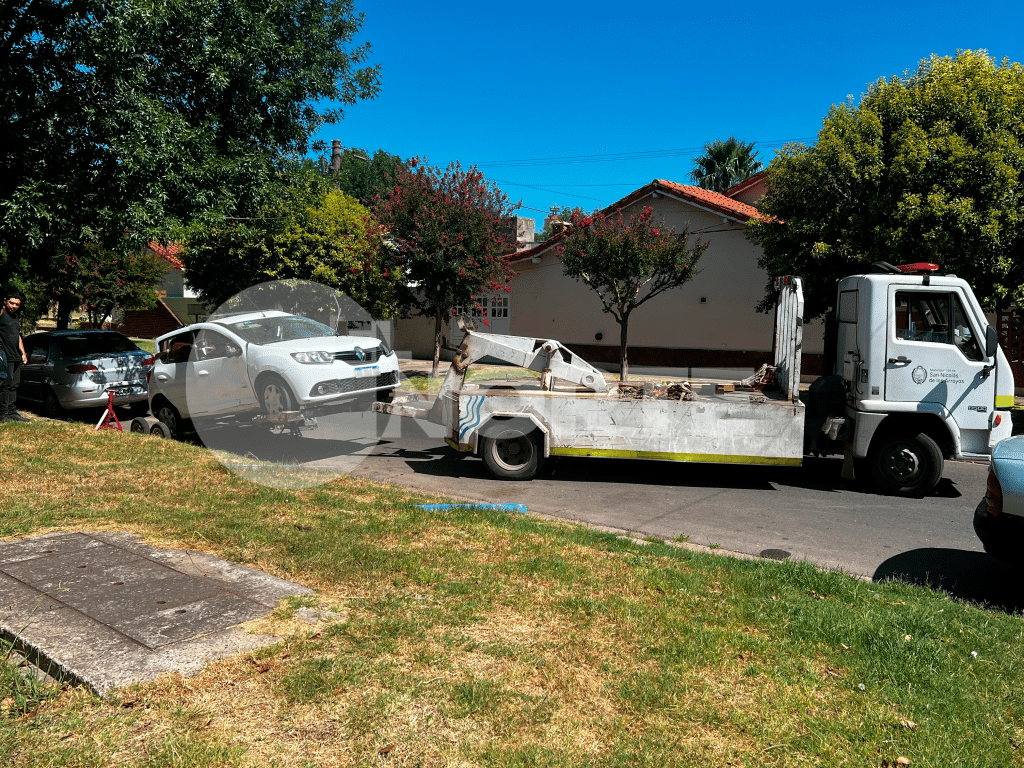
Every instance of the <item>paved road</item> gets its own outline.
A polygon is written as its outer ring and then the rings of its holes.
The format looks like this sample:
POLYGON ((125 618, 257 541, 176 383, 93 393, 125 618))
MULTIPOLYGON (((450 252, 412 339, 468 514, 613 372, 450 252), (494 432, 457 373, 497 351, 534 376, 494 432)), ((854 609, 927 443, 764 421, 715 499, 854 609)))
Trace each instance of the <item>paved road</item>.
POLYGON ((945 477, 934 494, 923 499, 902 499, 878 495, 840 478, 840 459, 809 459, 802 468, 729 467, 611 459, 556 458, 548 462, 537 479, 521 483, 492 480, 476 457, 459 457, 443 443, 440 427, 428 423, 369 414, 347 414, 320 419, 319 428, 300 439, 277 435, 259 446, 241 430, 232 440, 221 439, 217 447, 270 460, 336 469, 429 492, 480 501, 525 504, 531 512, 663 538, 687 537, 694 543, 754 555, 765 553, 802 559, 876 580, 895 577, 937 586, 967 599, 984 601, 1013 610, 1024 610, 1024 589, 1017 575, 985 555, 972 530, 971 516, 984 491, 987 468, 984 464, 947 462, 945 477))

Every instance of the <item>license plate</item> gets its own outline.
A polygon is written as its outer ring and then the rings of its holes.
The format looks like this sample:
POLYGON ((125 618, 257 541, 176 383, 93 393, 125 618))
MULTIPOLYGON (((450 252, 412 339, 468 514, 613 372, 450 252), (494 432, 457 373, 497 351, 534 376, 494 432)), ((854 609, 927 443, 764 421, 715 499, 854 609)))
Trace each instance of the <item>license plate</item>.
POLYGON ((354 376, 357 378, 363 378, 377 375, 379 366, 373 365, 363 366, 354 368, 354 376))

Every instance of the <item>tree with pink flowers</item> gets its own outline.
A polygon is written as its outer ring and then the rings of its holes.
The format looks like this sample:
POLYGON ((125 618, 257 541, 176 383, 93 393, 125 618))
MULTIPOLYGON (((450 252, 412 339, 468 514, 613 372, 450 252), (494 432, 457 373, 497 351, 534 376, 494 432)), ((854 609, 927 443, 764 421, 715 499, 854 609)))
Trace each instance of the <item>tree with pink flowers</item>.
POLYGON ((466 171, 456 162, 444 170, 424 165, 414 158, 397 170, 394 189, 375 198, 374 213, 397 252, 407 287, 404 305, 434 319, 434 344, 432 376, 437 376, 444 329, 456 306, 479 306, 479 297, 483 292, 508 291, 512 271, 507 259, 515 250, 514 206, 502 191, 473 166, 466 171))
POLYGON ((662 293, 682 285, 694 276, 696 264, 707 247, 699 238, 690 246, 688 228, 679 233, 654 221, 652 207, 647 207, 638 213, 627 216, 620 211, 612 214, 573 212, 568 233, 558 247, 565 274, 587 285, 599 296, 604 312, 611 314, 620 327, 620 382, 628 379, 627 339, 629 319, 635 309, 662 293))

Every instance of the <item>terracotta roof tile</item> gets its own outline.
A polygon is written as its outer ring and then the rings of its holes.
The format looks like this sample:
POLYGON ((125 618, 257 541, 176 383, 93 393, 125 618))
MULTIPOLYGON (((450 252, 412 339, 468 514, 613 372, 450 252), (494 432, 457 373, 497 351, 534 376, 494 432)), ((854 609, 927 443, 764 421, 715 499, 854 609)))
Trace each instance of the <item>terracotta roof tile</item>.
POLYGON ((762 170, 730 188, 724 194, 728 197, 732 198, 749 188, 762 181, 767 171, 762 170))
POLYGON ((155 241, 150 241, 147 247, 156 254, 166 260, 174 269, 183 270, 185 266, 178 256, 183 249, 182 244, 174 242, 163 245, 155 241))
MULTIPOLYGON (((744 222, 761 216, 757 208, 719 193, 694 186, 656 179, 602 210, 603 214, 611 214, 657 192, 674 197, 701 208, 744 222)), ((563 239, 565 234, 559 233, 532 247, 510 255, 510 263, 516 263, 537 256, 563 239)))

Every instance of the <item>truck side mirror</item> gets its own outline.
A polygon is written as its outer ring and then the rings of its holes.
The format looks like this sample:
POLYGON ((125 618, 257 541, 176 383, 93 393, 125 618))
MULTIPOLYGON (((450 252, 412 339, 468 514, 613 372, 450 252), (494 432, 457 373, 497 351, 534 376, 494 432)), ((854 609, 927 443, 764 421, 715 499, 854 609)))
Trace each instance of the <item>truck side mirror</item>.
POLYGON ((989 324, 986 328, 986 334, 985 355, 989 358, 995 356, 998 348, 998 330, 993 326, 989 324))

